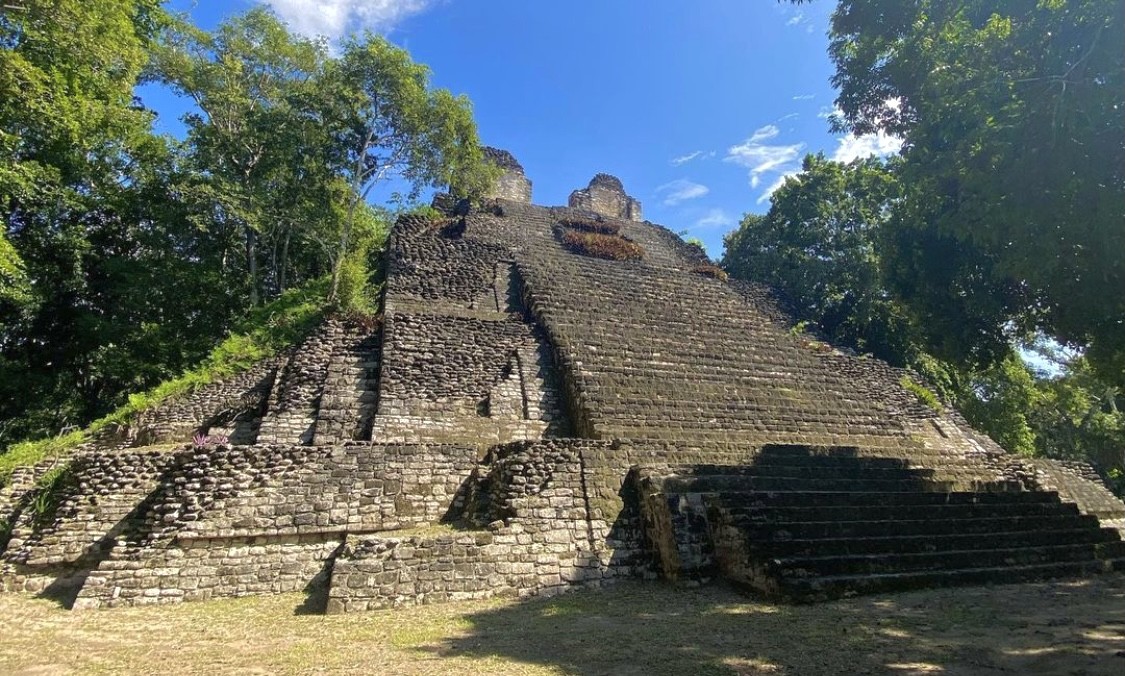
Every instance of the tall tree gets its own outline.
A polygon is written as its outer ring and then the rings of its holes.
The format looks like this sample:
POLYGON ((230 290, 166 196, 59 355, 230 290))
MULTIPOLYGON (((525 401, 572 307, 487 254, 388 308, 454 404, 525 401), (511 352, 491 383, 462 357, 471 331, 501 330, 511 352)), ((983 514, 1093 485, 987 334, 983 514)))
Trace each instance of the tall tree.
POLYGON ((379 36, 368 34, 345 43, 342 57, 331 65, 322 94, 331 111, 328 116, 335 124, 336 160, 351 192, 337 248, 333 253, 334 263, 330 296, 337 296, 341 268, 350 251, 356 211, 376 186, 395 178, 407 182, 414 198, 424 186, 446 186, 465 196, 475 196, 484 191, 496 176, 484 161, 468 98, 429 86, 429 68, 413 62, 408 53, 379 36))
POLYGON ((889 168, 875 157, 845 164, 828 160, 822 155, 807 155, 800 173, 790 178, 772 195, 770 208, 766 216, 746 215, 737 230, 726 236, 723 266, 734 276, 766 283, 783 292, 801 318, 815 323, 820 332, 836 342, 873 354, 899 366, 911 363, 922 349, 919 336, 899 305, 886 290, 880 271, 879 230, 885 226, 888 213, 901 188, 889 168))
POLYGON ((1038 329, 1068 344, 1083 346, 1104 377, 1125 384, 1125 158, 1125 8, 1122 0, 1011 0, 1002 4, 986 0, 841 0, 832 20, 830 53, 836 66, 840 129, 862 134, 881 130, 904 138, 900 176, 905 195, 893 214, 889 283, 928 328, 959 329, 948 342, 965 344, 981 363, 998 362, 1013 335, 1038 329))
POLYGON ((117 299, 99 284, 109 261, 122 252, 111 245, 129 225, 128 209, 137 188, 138 166, 160 152, 161 143, 149 133, 152 115, 136 104, 132 95, 152 42, 166 20, 158 0, 27 0, 0 11, 0 219, 5 225, 5 277, 18 270, 27 281, 18 287, 21 303, 0 302, 0 419, 19 419, 20 433, 54 427, 62 421, 81 418, 100 394, 106 353, 115 345, 112 317, 117 299))
POLYGON ((293 146, 294 141, 305 140, 296 129, 303 122, 301 88, 310 87, 328 58, 324 44, 295 36, 266 9, 259 7, 222 23, 212 36, 184 21, 177 21, 156 50, 153 71, 157 78, 191 99, 199 111, 186 116, 188 145, 200 172, 196 196, 209 202, 211 226, 238 231, 244 247, 245 287, 251 307, 258 304, 261 293, 259 241, 268 224, 265 217, 276 196, 271 173, 287 165, 286 161, 309 146, 293 146))

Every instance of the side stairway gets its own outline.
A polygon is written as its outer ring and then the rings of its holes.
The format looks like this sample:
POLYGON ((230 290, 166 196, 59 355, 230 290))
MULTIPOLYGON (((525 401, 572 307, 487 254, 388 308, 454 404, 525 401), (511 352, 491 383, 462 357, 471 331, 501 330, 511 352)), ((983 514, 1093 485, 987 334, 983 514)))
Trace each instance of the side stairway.
POLYGON ((1100 527, 1096 517, 1080 514, 1075 504, 1063 503, 1055 492, 1025 491, 1018 482, 977 484, 970 489, 934 479, 934 470, 913 468, 901 459, 859 457, 853 449, 813 449, 801 446, 766 446, 751 466, 698 465, 673 467, 663 471, 639 469, 637 476, 647 534, 658 553, 665 578, 703 581, 715 573, 784 601, 812 601, 864 593, 950 585, 1015 582, 1125 569, 1125 544, 1114 529, 1100 527))

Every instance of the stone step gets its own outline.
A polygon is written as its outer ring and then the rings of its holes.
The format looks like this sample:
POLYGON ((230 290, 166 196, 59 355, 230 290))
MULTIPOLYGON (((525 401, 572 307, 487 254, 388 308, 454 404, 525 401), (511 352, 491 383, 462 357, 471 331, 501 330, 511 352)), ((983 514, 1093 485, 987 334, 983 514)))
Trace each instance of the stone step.
POLYGON ((1026 547, 1110 543, 1117 543, 1121 541, 1115 530, 1106 528, 1071 528, 1071 529, 929 535, 879 536, 861 538, 815 539, 801 539, 773 542, 750 543, 750 551, 753 558, 787 559, 798 557, 828 557, 934 553, 965 550, 1007 549, 1026 547))
POLYGON ((677 475, 665 479, 663 486, 666 493, 684 493, 723 492, 820 491, 897 492, 950 492, 955 486, 954 482, 936 481, 919 478, 893 478, 881 479, 859 478, 800 477, 728 475, 683 476, 677 475))
MULTIPOLYGON (((1075 515, 1079 513, 1077 506, 1071 503, 1051 502, 982 502, 959 504, 929 504, 845 506, 828 505, 804 507, 780 507, 758 503, 740 507, 732 499, 719 504, 729 512, 763 524, 772 524, 780 526, 786 523, 816 521, 941 520, 949 519, 1048 515, 1075 515)), ((748 493, 737 497, 749 497, 748 493)))
POLYGON ((724 523, 740 529, 748 542, 771 542, 801 539, 829 539, 900 536, 913 535, 948 535, 960 533, 980 533, 1046 530, 1061 530, 1081 528, 1098 528, 1098 522, 1095 517, 1087 515, 1065 515, 968 518, 937 521, 927 520, 901 520, 796 522, 782 525, 766 524, 732 514, 724 523))
POLYGON ((781 558, 768 560, 767 567, 772 574, 784 578, 817 576, 864 575, 939 570, 959 570, 969 568, 1032 565, 1088 561, 1109 558, 1125 558, 1125 543, 1117 541, 1108 543, 1085 543, 1006 548, 960 550, 944 550, 932 552, 781 558))
POLYGON ((797 463, 731 466, 717 465, 698 465, 682 468, 674 468, 674 476, 683 477, 707 477, 714 476, 737 477, 768 477, 832 479, 911 480, 919 479, 928 480, 933 477, 935 469, 910 469, 899 467, 880 465, 870 466, 852 459, 851 464, 828 468, 817 465, 807 465, 797 463))
POLYGON ((779 581, 779 595, 793 601, 818 601, 855 595, 933 587, 1015 583, 1065 577, 1082 577, 1106 572, 1125 571, 1125 557, 1068 562, 992 567, 975 567, 951 570, 914 571, 878 574, 822 576, 799 579, 787 578, 779 581))
POLYGON ((858 463, 874 468, 897 469, 911 469, 910 464, 906 459, 887 457, 866 457, 858 458, 815 455, 784 455, 758 454, 752 461, 753 466, 757 467, 778 465, 783 466, 797 466, 822 468, 826 471, 854 466, 858 463))
POLYGON ((1048 491, 994 492, 958 491, 946 492, 919 492, 913 491, 891 492, 856 491, 788 491, 760 492, 716 491, 706 493, 705 498, 718 501, 729 507, 802 507, 845 506, 852 507, 925 505, 1022 504, 1059 503, 1058 492, 1048 491))

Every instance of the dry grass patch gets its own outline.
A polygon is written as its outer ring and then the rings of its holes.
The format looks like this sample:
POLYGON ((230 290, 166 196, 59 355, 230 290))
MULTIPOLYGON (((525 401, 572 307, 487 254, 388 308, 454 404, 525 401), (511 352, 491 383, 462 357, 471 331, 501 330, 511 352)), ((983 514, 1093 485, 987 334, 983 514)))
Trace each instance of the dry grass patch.
POLYGON ((696 266, 692 270, 693 272, 698 274, 725 282, 729 279, 729 274, 719 266, 712 264, 701 264, 696 266))
POLYGON ((620 235, 620 224, 575 217, 568 217, 560 220, 559 222, 563 227, 579 231, 605 235, 620 235))
POLYGON ((590 232, 585 232, 569 229, 563 229, 561 237, 563 244, 576 253, 609 260, 623 261, 640 260, 644 257, 644 249, 638 244, 618 235, 609 235, 590 232))
POLYGON ((818 605, 781 606, 750 600, 723 586, 684 590, 661 584, 621 583, 608 589, 579 591, 553 599, 527 601, 491 600, 333 616, 296 614, 304 599, 302 594, 90 612, 69 612, 48 601, 0 594, 0 611, 7 621, 0 647, 0 673, 185 673, 608 674, 881 674, 1075 673, 1117 675, 1125 672, 1125 577, 1105 576, 1093 581, 942 590, 860 598, 818 605))

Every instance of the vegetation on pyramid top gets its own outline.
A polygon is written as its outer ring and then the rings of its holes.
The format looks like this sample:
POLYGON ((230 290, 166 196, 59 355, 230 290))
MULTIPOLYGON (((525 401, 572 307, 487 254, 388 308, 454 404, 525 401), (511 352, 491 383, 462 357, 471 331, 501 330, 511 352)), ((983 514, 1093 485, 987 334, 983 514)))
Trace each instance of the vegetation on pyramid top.
POLYGON ((598 220, 579 217, 569 217, 560 219, 560 225, 566 228, 586 232, 607 235, 619 235, 621 229, 619 224, 607 222, 603 220, 598 220))
POLYGON ((708 263, 696 265, 693 269, 692 267, 692 272, 721 281, 727 281, 729 278, 729 274, 719 266, 708 263))
POLYGON ((640 245, 619 235, 612 235, 568 229, 562 229, 561 240, 567 248, 576 253, 602 259, 620 261, 636 261, 644 258, 644 250, 640 245))

